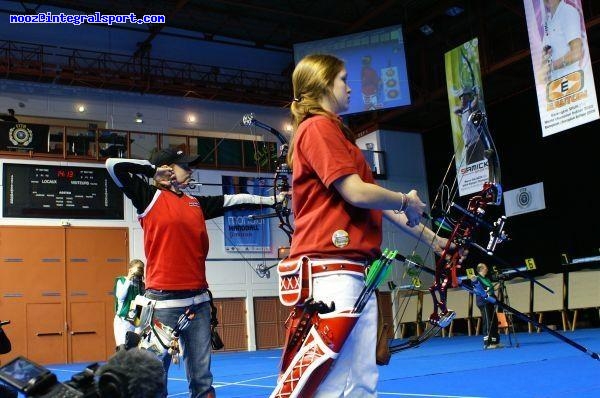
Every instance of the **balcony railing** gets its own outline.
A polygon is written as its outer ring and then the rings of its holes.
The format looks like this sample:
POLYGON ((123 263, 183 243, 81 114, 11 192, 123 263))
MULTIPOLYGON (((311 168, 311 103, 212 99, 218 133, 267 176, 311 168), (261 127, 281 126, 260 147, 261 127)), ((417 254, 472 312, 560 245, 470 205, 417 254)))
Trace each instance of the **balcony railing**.
POLYGON ((91 162, 103 162, 110 157, 146 159, 155 151, 164 148, 174 148, 183 150, 187 154, 197 154, 201 156, 199 167, 205 168, 224 169, 273 172, 276 168, 277 152, 277 145, 273 142, 230 139, 119 130, 10 122, 0 122, 0 156, 7 157, 45 159, 91 162))

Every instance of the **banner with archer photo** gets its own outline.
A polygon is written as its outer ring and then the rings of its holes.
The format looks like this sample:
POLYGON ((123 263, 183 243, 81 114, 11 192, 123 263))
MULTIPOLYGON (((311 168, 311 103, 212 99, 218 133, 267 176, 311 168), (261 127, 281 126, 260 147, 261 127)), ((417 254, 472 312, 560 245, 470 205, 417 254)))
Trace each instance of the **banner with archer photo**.
MULTIPOLYGON (((259 218, 257 219, 253 216, 263 216, 275 212, 269 205, 263 208, 249 209, 239 209, 226 211, 223 217, 225 250, 231 251, 265 252, 271 250, 271 243, 270 218, 259 218)), ((223 194, 237 194, 244 193, 262 196, 271 196, 272 187, 268 186, 269 180, 262 178, 254 177, 222 176, 222 180, 223 194)))
POLYGON ((543 137, 556 133, 596 120, 600 118, 583 13, 580 0, 524 0, 525 12, 528 30, 532 62, 535 80, 539 112, 543 137))
POLYGON ((454 145, 455 161, 459 193, 460 196, 480 191, 489 177, 489 166, 484 154, 484 146, 474 125, 469 122, 469 115, 478 110, 485 113, 485 106, 482 86, 478 47, 478 39, 475 38, 444 54, 447 89, 450 111, 451 127, 454 145))

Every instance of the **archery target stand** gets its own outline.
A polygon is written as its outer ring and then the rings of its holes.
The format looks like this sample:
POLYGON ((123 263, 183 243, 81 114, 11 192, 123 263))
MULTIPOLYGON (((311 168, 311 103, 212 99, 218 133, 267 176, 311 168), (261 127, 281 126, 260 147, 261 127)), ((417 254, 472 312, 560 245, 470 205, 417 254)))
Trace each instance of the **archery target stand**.
MULTIPOLYGON (((513 316, 510 312, 500 312, 496 311, 498 324, 498 329, 503 330, 508 337, 508 347, 519 347, 519 345, 514 327, 513 316), (514 345, 512 344, 514 339, 514 345)), ((499 299, 505 304, 510 307, 510 300, 504 279, 499 279, 499 299)))

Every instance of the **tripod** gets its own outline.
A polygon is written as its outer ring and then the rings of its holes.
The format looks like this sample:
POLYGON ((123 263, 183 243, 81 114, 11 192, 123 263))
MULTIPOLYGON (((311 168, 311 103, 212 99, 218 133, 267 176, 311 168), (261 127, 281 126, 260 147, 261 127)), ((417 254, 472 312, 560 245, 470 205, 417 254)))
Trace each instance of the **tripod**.
MULTIPOLYGON (((508 338, 509 346, 513 348, 513 338, 514 340, 514 346, 519 348, 519 345, 514 328, 513 315, 511 312, 503 312, 506 320, 507 325, 506 327, 508 331, 508 338)), ((508 293, 506 287, 504 277, 503 279, 501 275, 499 279, 499 284, 498 295, 499 301, 505 304, 510 307, 510 301, 508 293)))

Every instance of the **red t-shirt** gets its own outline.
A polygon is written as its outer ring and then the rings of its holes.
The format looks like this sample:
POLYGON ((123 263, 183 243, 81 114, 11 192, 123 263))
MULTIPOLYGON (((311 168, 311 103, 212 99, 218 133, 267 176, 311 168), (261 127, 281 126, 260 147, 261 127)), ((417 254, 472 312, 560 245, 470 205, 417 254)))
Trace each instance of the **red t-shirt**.
POLYGON ((357 260, 374 258, 379 255, 382 236, 382 212, 378 210, 360 209, 346 202, 332 184, 340 177, 357 174, 366 182, 374 183, 372 173, 360 149, 346 139, 336 122, 324 116, 316 115, 301 123, 296 133, 293 156, 293 206, 295 227, 291 246, 290 257, 295 258, 305 255, 311 258, 343 258, 357 260))
POLYGON ((168 190, 157 190, 152 202, 138 218, 144 232, 144 248, 147 260, 146 269, 146 288, 161 290, 185 290, 202 289, 208 287, 205 272, 205 263, 209 248, 209 243, 204 214, 198 200, 188 195, 178 195, 168 190))

